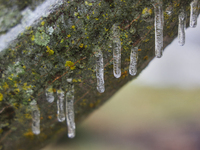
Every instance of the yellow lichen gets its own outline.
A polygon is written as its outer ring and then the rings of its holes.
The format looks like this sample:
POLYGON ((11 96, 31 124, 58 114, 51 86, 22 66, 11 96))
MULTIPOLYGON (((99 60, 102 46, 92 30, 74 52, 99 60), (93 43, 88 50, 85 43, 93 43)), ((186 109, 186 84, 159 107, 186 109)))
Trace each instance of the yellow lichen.
POLYGON ((59 94, 63 92, 60 88, 58 91, 57 89, 57 93, 59 93, 59 94))
POLYGON ((32 131, 29 131, 23 134, 23 135, 28 138, 33 139, 34 135, 32 131))
POLYGON ((31 39, 33 42, 35 38, 34 34, 31 38, 31 39))
POLYGON ((85 4, 89 6, 92 6, 92 3, 87 3, 89 2, 85 1, 85 4))
POLYGON ((10 77, 7 78, 10 80, 12 80, 12 78, 10 77))
POLYGON ((19 91, 19 88, 18 88, 14 90, 16 92, 14 93, 19 93, 20 89, 19 91))
POLYGON ((41 23, 42 27, 45 23, 43 20, 41 23))
POLYGON ((76 16, 80 13, 77 12, 75 12, 74 15, 76 16))
POLYGON ((47 50, 46 51, 49 55, 53 55, 54 53, 53 49, 52 51, 48 46, 46 46, 47 50))
POLYGON ((49 88, 48 91, 48 92, 53 93, 53 88, 49 88))
POLYGON ((144 8, 142 12, 143 15, 147 13, 151 15, 152 13, 152 9, 148 8, 144 8))
POLYGON ((108 29, 104 28, 106 32, 110 29, 108 29))
POLYGON ((27 86, 27 83, 24 83, 23 88, 25 91, 31 88, 31 85, 27 86))
POLYGON ((146 56, 142 59, 145 60, 149 59, 148 58, 148 56, 146 56))
POLYGON ((83 43, 78 46, 81 48, 83 48, 84 44, 83 43))
POLYGON ((31 114, 25 114, 25 118, 29 119, 33 119, 32 118, 31 114))
POLYGON ((8 84, 7 83, 6 81, 3 86, 3 87, 5 90, 9 88, 8 84))
POLYGON ((62 43, 63 43, 64 39, 63 39, 59 42, 62 43))
POLYGON ((72 25, 72 29, 75 29, 75 25, 72 25))
POLYGON ((4 94, 0 93, 0 101, 4 100, 3 99, 3 95, 4 94))
POLYGON ((66 67, 70 67, 71 70, 73 70, 77 67, 75 67, 73 62, 69 61, 66 61, 65 65, 66 67))
POLYGON ((70 33, 68 36, 67 34, 67 37, 71 37, 70 33))

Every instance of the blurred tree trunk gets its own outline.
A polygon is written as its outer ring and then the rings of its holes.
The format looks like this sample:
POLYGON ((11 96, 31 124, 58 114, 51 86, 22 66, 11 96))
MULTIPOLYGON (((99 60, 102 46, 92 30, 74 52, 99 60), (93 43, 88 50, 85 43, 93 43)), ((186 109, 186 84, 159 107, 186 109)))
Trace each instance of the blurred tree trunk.
MULTIPOLYGON (((0 67, 1 71, 0 86, 0 150, 31 150, 38 149, 46 145, 51 139, 56 137, 67 129, 66 122, 60 123, 57 120, 57 106, 56 102, 48 103, 45 94, 45 89, 51 86, 55 89, 61 88, 67 92, 67 86, 66 79, 72 77, 75 90, 75 116, 77 124, 105 102, 124 85, 138 75, 148 64, 155 57, 154 16, 154 9, 151 1, 147 0, 97 0, 79 1, 49 0, 48 2, 40 0, 33 1, 29 0, 10 0, 8 1, 0 0, 0 67), (117 80, 113 75, 112 42, 112 28, 113 24, 119 25, 121 45, 122 44, 121 66, 122 76, 117 80), (101 94, 96 90, 96 73, 94 49, 99 47, 101 49, 104 59, 105 92, 101 94), (40 110, 41 122, 40 126, 41 132, 39 135, 34 135, 31 130, 32 121, 30 103, 32 100, 36 100, 40 110), (137 68, 138 72, 136 76, 132 76, 128 74, 131 47, 138 46, 139 50, 138 64, 137 68)), ((178 17, 182 7, 187 12, 187 27, 189 23, 190 11, 190 4, 191 0, 163 0, 164 20, 164 48, 168 45, 177 37, 178 29, 178 17)))

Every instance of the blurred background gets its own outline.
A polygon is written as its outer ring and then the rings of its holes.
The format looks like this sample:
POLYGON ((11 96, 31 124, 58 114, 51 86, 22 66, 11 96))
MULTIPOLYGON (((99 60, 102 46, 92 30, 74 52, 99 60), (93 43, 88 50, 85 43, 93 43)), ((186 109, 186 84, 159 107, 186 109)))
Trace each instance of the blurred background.
MULTIPOLYGON (((200 33, 200 25, 195 28, 188 28, 186 32, 186 43, 183 47, 178 45, 178 39, 174 40, 172 44, 165 49, 162 59, 155 58, 144 71, 140 74, 138 78, 128 83, 105 104, 93 113, 83 122, 77 127, 76 137, 73 139, 68 139, 67 133, 57 141, 42 149, 43 150, 86 150, 90 149, 95 150, 161 150, 200 150, 200 33)), ((200 19, 197 21, 200 23, 200 19)))

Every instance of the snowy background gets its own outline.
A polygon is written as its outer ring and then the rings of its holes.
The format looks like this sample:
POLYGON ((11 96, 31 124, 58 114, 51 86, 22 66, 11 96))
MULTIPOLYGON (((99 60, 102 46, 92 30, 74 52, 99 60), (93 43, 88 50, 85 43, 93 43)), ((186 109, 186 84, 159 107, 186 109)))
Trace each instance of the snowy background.
MULTIPOLYGON (((159 58, 155 58, 149 65, 139 76, 136 80, 133 80, 133 83, 141 84, 150 86, 167 87, 172 87, 173 86, 183 88, 193 88, 200 87, 200 25, 196 25, 198 26, 195 28, 187 28, 186 33, 186 42, 184 46, 179 46, 178 43, 178 39, 175 39, 172 44, 169 45, 165 50, 163 54, 163 57, 159 58)), ((198 18, 198 23, 200 22, 200 18, 198 18)))

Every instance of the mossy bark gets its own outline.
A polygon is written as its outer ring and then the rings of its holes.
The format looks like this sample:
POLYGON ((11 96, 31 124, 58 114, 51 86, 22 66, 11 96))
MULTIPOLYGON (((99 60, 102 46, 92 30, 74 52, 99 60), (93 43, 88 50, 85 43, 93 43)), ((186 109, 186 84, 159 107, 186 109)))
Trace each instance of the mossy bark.
MULTIPOLYGON (((3 19, 4 24, 1 24, 0 33, 1 48, 0 55, 0 67, 1 71, 0 88, 0 150, 11 150, 16 149, 25 150, 27 149, 32 150, 41 148, 51 139, 67 129, 66 123, 58 123, 56 114, 57 110, 56 102, 48 103, 45 96, 45 89, 51 86, 55 89, 61 88, 67 92, 67 87, 66 78, 73 78, 73 82, 75 90, 75 116, 77 124, 105 102, 125 84, 136 77, 148 64, 154 57, 155 38, 154 37, 154 15, 152 2, 148 0, 120 0, 112 1, 108 0, 86 1, 59 1, 51 6, 45 14, 39 13, 35 20, 27 19, 29 15, 34 15, 38 8, 36 4, 42 6, 45 2, 39 1, 35 3, 20 0, 15 4, 0 1, 0 6, 9 13, 0 14, 3 19), (120 31, 120 38, 122 46, 121 50, 122 54, 121 60, 122 64, 122 75, 118 80, 113 76, 112 41, 112 28, 113 24, 118 24, 120 31), (105 92, 101 94, 96 90, 95 61, 94 48, 99 47, 103 53, 104 63, 105 92), (41 115, 41 134, 35 136, 31 130, 31 115, 30 102, 36 99, 41 115), (130 50, 134 45, 139 47, 138 67, 137 65, 138 72, 136 76, 130 76, 128 72, 130 57, 130 50), (6 43, 5 38, 19 25, 21 25, 21 32, 19 32, 14 40, 6 43), (10 10, 14 10, 15 13, 10 14, 10 10), (31 21, 31 25, 27 21, 31 21)), ((178 31, 178 15, 182 7, 187 11, 187 26, 189 22, 191 0, 163 0, 164 20, 164 47, 170 44, 177 35, 178 31), (166 12, 171 11, 171 16, 166 12)))

